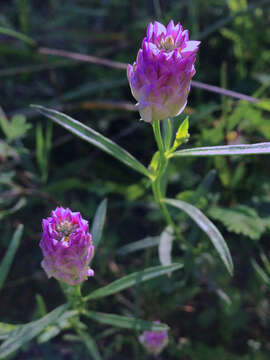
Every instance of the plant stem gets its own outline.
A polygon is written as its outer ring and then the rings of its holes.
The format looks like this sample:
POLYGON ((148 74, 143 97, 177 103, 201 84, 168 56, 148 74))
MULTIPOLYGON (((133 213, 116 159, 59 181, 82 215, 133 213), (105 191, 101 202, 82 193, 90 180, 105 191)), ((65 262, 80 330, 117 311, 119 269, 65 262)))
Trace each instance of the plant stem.
POLYGON ((155 200, 159 206, 162 213, 168 225, 172 227, 176 231, 176 227, 169 213, 165 204, 162 200, 164 196, 163 195, 161 189, 161 181, 164 174, 167 168, 168 163, 168 159, 165 154, 165 149, 162 138, 160 128, 160 122, 161 121, 157 120, 153 122, 153 130, 159 151, 159 162, 155 179, 152 182, 152 188, 155 200))

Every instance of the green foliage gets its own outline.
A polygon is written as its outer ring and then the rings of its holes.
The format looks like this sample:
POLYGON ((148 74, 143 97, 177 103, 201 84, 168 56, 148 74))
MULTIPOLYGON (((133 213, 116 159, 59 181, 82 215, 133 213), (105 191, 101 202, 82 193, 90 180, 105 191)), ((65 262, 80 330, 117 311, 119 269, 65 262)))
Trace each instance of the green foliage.
POLYGON ((51 109, 47 109, 41 106, 34 105, 32 107, 41 113, 81 138, 111 155, 135 170, 147 176, 151 176, 150 175, 146 168, 133 157, 133 156, 116 144, 102 135, 92 129, 64 114, 57 111, 51 109))
POLYGON ((89 357, 96 359, 149 359, 137 340, 139 334, 133 329, 138 319, 160 320, 170 326, 170 344, 161 356, 165 359, 206 360, 265 360, 269 358, 269 334, 270 322, 269 282, 270 276, 269 252, 270 208, 269 161, 270 121, 269 113, 270 11, 269 0, 240 0, 148 1, 77 1, 71 2, 46 0, 39 6, 27 0, 0 3, 0 82, 0 127, 2 137, 0 141, 0 251, 3 261, 9 252, 13 258, 9 273, 1 272, 5 279, 0 306, 0 338, 16 352, 7 357, 49 360, 68 357, 77 360, 89 357), (201 90, 192 86, 185 113, 176 118, 162 121, 162 137, 166 153, 172 146, 178 129, 189 121, 190 143, 181 145, 165 170, 160 193, 183 202, 181 210, 168 204, 168 211, 176 226, 172 249, 163 245, 174 266, 184 265, 180 272, 158 267, 160 238, 166 227, 164 217, 151 197, 151 181, 157 172, 161 158, 152 137, 151 126, 140 121, 134 109, 124 70, 111 68, 106 65, 106 59, 133 64, 148 23, 157 19, 165 24, 172 18, 189 30, 191 40, 202 40, 196 64, 196 80, 229 89, 258 98, 258 102, 248 102, 201 90), (85 296, 103 294, 100 298, 81 304, 81 311, 90 312, 92 317, 84 316, 82 323, 77 312, 67 309, 51 322, 33 330, 34 324, 62 302, 63 295, 53 279, 47 280, 40 266, 41 256, 38 244, 41 232, 41 220, 59 205, 82 212, 88 220, 95 243, 94 277, 85 282, 82 291, 85 296), (233 279, 228 276, 215 248, 188 213, 190 206, 194 217, 198 209, 216 222, 230 248, 236 266, 233 279), (85 141, 80 141, 59 126, 55 126, 52 133, 52 123, 28 106, 32 103, 41 104, 46 115, 53 115, 48 108, 60 110, 62 124, 68 121, 65 113, 77 119, 68 123, 85 141), (18 224, 25 224, 23 240, 15 252, 13 237, 18 224), (51 48, 76 53, 76 60, 65 57, 66 53, 52 56, 45 53, 51 48), (99 64, 78 60, 83 55, 102 57, 99 64), (149 268, 154 270, 148 281, 136 278, 140 274, 147 277, 149 268), (109 210, 107 214, 104 198, 108 198, 109 210), (122 162, 117 163, 108 153, 122 162), (142 165, 150 163, 148 170, 142 165), (127 164, 136 171, 125 168, 127 164))
POLYGON ((160 276, 167 274, 180 269, 183 267, 183 264, 179 263, 177 264, 173 264, 166 266, 158 266, 150 268, 137 272, 131 274, 121 278, 102 288, 96 290, 89 295, 84 298, 84 301, 92 300, 97 299, 111 295, 130 287, 160 276))
POLYGON ((18 248, 23 231, 23 226, 24 225, 20 224, 14 233, 12 238, 8 249, 3 259, 0 264, 0 290, 1 290, 4 284, 10 268, 14 257, 18 248))
POLYGON ((5 359, 6 357, 14 352, 27 342, 31 340, 42 332, 44 328, 51 324, 55 323, 67 308, 67 305, 62 305, 55 309, 44 317, 36 321, 23 325, 21 325, 17 328, 8 333, 8 337, 0 346, 0 359, 5 359))
POLYGON ((239 205, 232 208, 228 209, 215 206, 209 209, 209 214, 213 219, 221 221, 227 229, 228 231, 233 232, 237 234, 242 234, 249 237, 254 240, 259 240, 261 236, 266 230, 266 222, 260 218, 257 212, 253 209, 249 207, 243 205, 239 205))
POLYGON ((26 120, 25 116, 21 115, 15 115, 9 120, 4 117, 0 117, 0 125, 8 141, 11 142, 16 139, 25 136, 28 130, 32 127, 31 124, 27 123, 26 124, 26 120))
POLYGON ((150 322, 136 318, 129 317, 103 313, 91 311, 84 311, 83 314, 87 317, 101 323, 123 328, 141 331, 148 330, 157 331, 168 330, 168 325, 160 323, 158 324, 154 322, 150 322))
POLYGON ((211 221, 198 209, 192 205, 180 200, 166 199, 164 201, 169 204, 187 213, 208 236, 216 249, 228 271, 232 276, 233 272, 233 264, 231 256, 229 250, 225 241, 223 237, 219 231, 211 221))

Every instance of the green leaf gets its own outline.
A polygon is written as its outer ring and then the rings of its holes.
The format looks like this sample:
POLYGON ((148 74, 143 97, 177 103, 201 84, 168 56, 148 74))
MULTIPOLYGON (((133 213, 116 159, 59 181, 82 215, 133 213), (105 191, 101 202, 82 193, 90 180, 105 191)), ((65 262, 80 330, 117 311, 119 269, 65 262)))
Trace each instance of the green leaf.
POLYGON ((150 247, 157 246, 159 243, 160 239, 157 235, 157 237, 147 237, 141 240, 133 242, 119 248, 116 252, 119 255, 124 255, 140 250, 150 247))
POLYGON ((228 231, 233 232, 238 234, 242 234, 251 238, 251 239, 258 240, 266 229, 266 226, 255 210, 246 206, 240 205, 233 208, 228 209, 215 206, 209 209, 209 215, 214 219, 221 221, 226 227, 228 231))
POLYGON ((69 319, 70 319, 75 316, 78 315, 78 311, 74 310, 70 310, 66 311, 60 316, 59 317, 55 323, 55 324, 47 326, 42 332, 39 336, 37 342, 40 344, 48 341, 55 337, 64 329, 68 329, 72 327, 70 323, 69 324, 69 319))
POLYGON ((254 260, 251 260, 252 265, 258 277, 264 284, 265 285, 269 288, 270 288, 270 279, 268 275, 263 269, 261 266, 259 266, 257 262, 253 259, 254 260))
POLYGON ((18 327, 18 328, 10 332, 8 338, 1 344, 0 349, 0 359, 4 359, 18 349, 31 340, 35 337, 39 335, 44 328, 56 322, 59 317, 65 312, 68 306, 69 305, 65 304, 58 307, 54 310, 44 317, 40 319, 18 327))
POLYGON ((16 38, 25 42, 32 46, 35 46, 36 44, 35 40, 27 36, 22 33, 16 31, 8 28, 0 27, 0 34, 8 35, 12 37, 16 38))
POLYGON ((89 318, 101 323, 118 327, 135 330, 140 331, 148 330, 155 331, 161 331, 170 329, 166 324, 151 322, 135 318, 123 316, 92 311, 83 310, 83 314, 89 318))
POLYGON ((164 266, 172 265, 171 264, 171 257, 173 237, 173 229, 169 226, 168 225, 162 233, 161 233, 159 246, 158 249, 160 263, 164 266))
POLYGON ((270 154, 270 142, 265 143, 248 144, 232 145, 224 146, 202 147, 182 150, 174 152, 171 156, 210 156, 233 155, 247 155, 266 154, 270 154))
POLYGON ((20 224, 14 233, 7 251, 0 265, 0 290, 1 290, 3 286, 7 276, 14 257, 18 248, 21 236, 22 236, 23 229, 23 225, 21 224, 20 224))
POLYGON ((189 132, 188 134, 189 126, 189 117, 186 117, 182 123, 180 125, 176 133, 176 137, 173 145, 172 150, 173 151, 182 144, 188 141, 189 137, 189 132))
POLYGON ((226 267, 228 271, 232 276, 233 273, 233 264, 231 256, 227 245, 223 237, 219 231, 216 227, 200 210, 186 202, 180 200, 168 199, 164 199, 163 201, 168 204, 177 208, 187 213, 197 224, 209 237, 221 258, 226 267))
POLYGON ((46 108, 38 105, 32 105, 32 107, 45 116, 46 116, 77 136, 86 141, 99 148, 105 152, 109 154, 133 169, 148 177, 152 177, 151 176, 150 172, 135 158, 125 150, 115 143, 89 127, 70 117, 62 113, 55 110, 46 108))
POLYGON ((107 199, 104 199, 100 204, 95 214, 91 229, 91 233, 93 237, 93 242, 95 247, 95 251, 96 251, 100 241, 102 234, 106 216, 107 206, 107 199))
POLYGON ((270 99, 262 99, 256 103, 255 102, 255 106, 256 106, 264 110, 269 111, 270 111, 270 99))
POLYGON ((155 278, 174 271, 179 269, 183 267, 183 264, 179 263, 177 263, 167 266, 161 266, 151 267, 146 269, 142 271, 136 272, 121 278, 121 279, 117 280, 106 286, 101 288, 94 291, 89 295, 84 298, 85 301, 105 297, 116 293, 142 282, 155 278))
POLYGON ((81 339, 84 343, 90 354, 94 360, 102 360, 101 356, 98 349, 97 345, 93 337, 92 337, 87 333, 86 332, 79 329, 76 329, 76 330, 79 335, 81 339))
POLYGON ((26 205, 26 199, 24 198, 20 198, 20 200, 11 208, 4 210, 0 211, 0 220, 7 216, 12 214, 16 212, 26 205))
POLYGON ((15 139, 21 137, 23 137, 26 133, 32 126, 32 125, 26 122, 26 120, 25 116, 21 115, 14 115, 10 121, 4 117, 0 117, 0 125, 2 129, 9 141, 13 141, 15 139))
POLYGON ((5 339, 9 337, 9 333, 12 331, 13 331, 19 327, 20 325, 11 324, 7 323, 0 322, 0 338, 1 340, 5 339))

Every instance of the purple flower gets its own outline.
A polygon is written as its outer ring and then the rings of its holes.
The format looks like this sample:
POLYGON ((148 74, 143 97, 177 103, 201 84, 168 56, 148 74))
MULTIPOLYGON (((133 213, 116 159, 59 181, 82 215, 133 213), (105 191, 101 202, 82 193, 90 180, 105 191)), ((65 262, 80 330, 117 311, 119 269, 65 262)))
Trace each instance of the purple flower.
MULTIPOLYGON (((163 330, 165 331, 145 331, 139 336, 139 340, 140 342, 145 348, 149 354, 155 355, 159 355, 168 344, 169 339, 168 338, 168 334, 167 330, 163 330)), ((160 323, 160 321, 155 321, 155 323, 160 323)))
POLYGON ((167 27, 158 22, 150 23, 147 29, 147 34, 142 43, 142 47, 138 53, 136 62, 132 65, 128 65, 128 78, 132 93, 136 100, 138 101, 137 106, 143 120, 149 122, 179 115, 185 108, 190 87, 191 78, 195 75, 194 62, 200 41, 189 41, 189 37, 188 30, 184 30, 180 24, 174 25, 172 19, 167 27))
POLYGON ((53 277, 61 281, 71 285, 76 285, 86 280, 88 276, 94 276, 94 271, 89 268, 89 264, 94 254, 94 248, 91 235, 88 229, 88 221, 84 220, 79 212, 72 212, 69 208, 65 209, 61 207, 57 207, 47 219, 43 219, 42 224, 43 230, 42 239, 40 243, 44 258, 41 265, 49 277, 53 277))

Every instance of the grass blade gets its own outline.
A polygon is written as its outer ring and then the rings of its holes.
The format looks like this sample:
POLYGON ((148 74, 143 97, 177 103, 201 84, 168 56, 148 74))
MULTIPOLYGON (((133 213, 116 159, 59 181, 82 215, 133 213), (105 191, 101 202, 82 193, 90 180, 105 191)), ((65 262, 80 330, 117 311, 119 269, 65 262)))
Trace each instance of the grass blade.
POLYGON ((14 257, 18 248, 19 244, 23 231, 23 226, 24 225, 20 224, 14 233, 8 249, 1 263, 0 268, 0 290, 2 289, 10 268, 14 257))
POLYGON ((102 234, 106 216, 107 206, 107 199, 104 199, 100 204, 95 214, 91 229, 91 233, 93 237, 93 242, 95 247, 95 251, 96 251, 100 241, 102 234))

